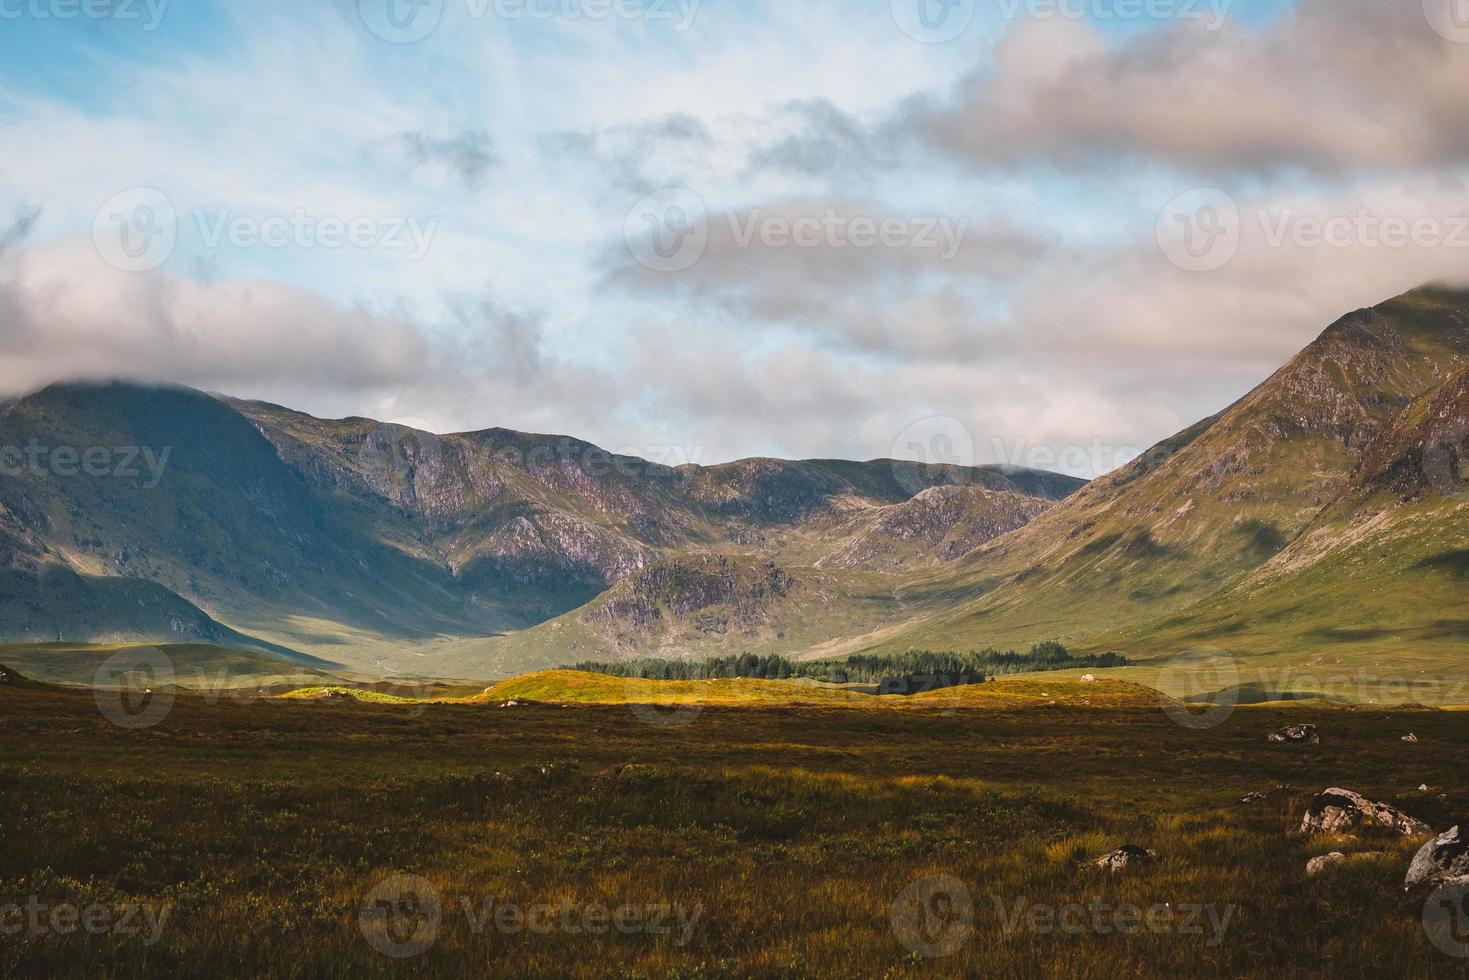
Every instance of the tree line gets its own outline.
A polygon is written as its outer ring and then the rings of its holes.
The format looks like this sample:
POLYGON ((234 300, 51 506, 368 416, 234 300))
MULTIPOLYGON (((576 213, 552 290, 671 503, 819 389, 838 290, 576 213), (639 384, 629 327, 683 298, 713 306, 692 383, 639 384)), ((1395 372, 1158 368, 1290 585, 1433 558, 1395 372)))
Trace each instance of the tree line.
POLYGON ((619 662, 580 662, 567 669, 619 677, 673 680, 700 680, 726 678, 748 678, 774 680, 805 678, 831 683, 874 683, 895 689, 916 686, 953 686, 982 683, 995 676, 1069 669, 1102 668, 1128 666, 1128 659, 1116 653, 1074 655, 1055 640, 1036 644, 1026 653, 988 649, 964 652, 913 650, 898 654, 857 654, 848 658, 798 662, 779 655, 738 654, 695 660, 640 658, 619 662))

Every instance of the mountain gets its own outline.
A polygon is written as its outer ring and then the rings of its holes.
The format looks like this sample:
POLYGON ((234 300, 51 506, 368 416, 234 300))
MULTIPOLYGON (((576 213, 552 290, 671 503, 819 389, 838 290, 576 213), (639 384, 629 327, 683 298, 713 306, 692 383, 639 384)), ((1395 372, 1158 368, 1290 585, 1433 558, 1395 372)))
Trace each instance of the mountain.
POLYGON ((65 466, 10 466, 0 484, 0 641, 205 642, 384 674, 491 678, 591 659, 758 651, 805 658, 918 648, 1022 647, 1053 637, 1086 651, 1117 650, 1145 663, 1198 647, 1292 670, 1326 666, 1419 676, 1466 668, 1469 493, 1469 293, 1429 287, 1344 317, 1248 395, 1091 484, 1037 471, 877 462, 745 460, 717 466, 665 467, 568 438, 498 429, 442 436, 366 419, 322 420, 277 406, 176 389, 110 384, 53 386, 0 409, 0 447, 70 447, 65 466), (78 474, 76 458, 91 452, 102 467, 78 474))
POLYGON ((502 670, 472 642, 525 630, 588 605, 616 585, 671 564, 769 557, 815 565, 847 537, 929 490, 956 490, 970 502, 926 521, 932 528, 977 514, 981 522, 961 535, 969 542, 1014 526, 1076 489, 1082 482, 1037 471, 874 462, 747 460, 714 467, 668 467, 612 454, 577 439, 494 430, 442 436, 364 419, 321 420, 274 405, 238 401, 184 389, 111 384, 57 385, 8 404, 0 414, 0 445, 39 456, 15 456, 0 483, 0 612, 0 640, 208 642, 387 671, 430 673, 454 649, 468 650, 463 666, 493 677, 502 670))
POLYGON ((1440 433, 1465 433, 1464 373, 1469 367, 1469 295, 1430 287, 1342 318, 1272 377, 1227 410, 1154 447, 1128 466, 1095 482, 1016 533, 992 542, 965 559, 962 572, 915 581, 902 594, 924 614, 880 645, 891 648, 1012 641, 1052 634, 1085 646, 1164 655, 1202 644, 1261 655, 1377 655, 1409 639, 1463 643, 1463 601, 1452 595, 1466 516, 1462 469, 1446 442, 1426 467, 1422 447, 1440 433), (1434 491, 1433 466, 1452 476, 1449 494, 1434 491))

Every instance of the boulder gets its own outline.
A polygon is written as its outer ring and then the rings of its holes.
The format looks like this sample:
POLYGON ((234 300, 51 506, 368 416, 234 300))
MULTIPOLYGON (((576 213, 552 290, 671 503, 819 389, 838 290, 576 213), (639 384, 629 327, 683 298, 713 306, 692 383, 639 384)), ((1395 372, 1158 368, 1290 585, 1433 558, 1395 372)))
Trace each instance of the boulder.
POLYGON ((1313 858, 1306 865, 1306 874, 1308 878, 1317 878, 1330 871, 1334 871, 1346 862, 1346 855, 1340 852, 1333 852, 1313 858))
POLYGON ((1129 844, 1105 855, 1093 862, 1095 867, 1115 874, 1133 865, 1151 864, 1159 858, 1155 851, 1129 844))
POLYGON ((1388 804, 1370 801, 1356 792, 1339 788, 1324 790, 1309 806, 1302 820, 1301 832, 1305 834, 1318 833, 1342 834, 1351 832, 1360 826, 1378 826, 1397 831, 1406 836, 1415 836, 1433 833, 1429 826, 1388 804))
POLYGON ((1418 736, 1414 733, 1410 733, 1402 737, 1402 741, 1410 743, 1415 743, 1419 742, 1418 736))
POLYGON ((1268 740, 1275 743, 1304 744, 1310 744, 1314 745, 1320 743, 1319 732, 1315 725, 1305 724, 1301 725, 1289 726, 1268 736, 1268 740))
POLYGON ((1454 827, 1423 845, 1413 858, 1406 877, 1406 886, 1410 888, 1424 882, 1439 883, 1469 875, 1469 835, 1464 834, 1464 823, 1454 827))
POLYGON ((1096 683, 1098 679, 1095 675, 1087 674, 1082 677, 1081 680, 1082 683, 1096 683))

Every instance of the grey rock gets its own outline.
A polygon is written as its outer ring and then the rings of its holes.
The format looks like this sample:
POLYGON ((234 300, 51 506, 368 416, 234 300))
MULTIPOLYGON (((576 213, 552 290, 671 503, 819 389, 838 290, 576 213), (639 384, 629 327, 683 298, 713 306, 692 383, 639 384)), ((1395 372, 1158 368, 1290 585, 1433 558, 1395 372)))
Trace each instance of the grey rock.
POLYGON ((1101 857, 1094 862, 1095 867, 1115 874, 1131 866, 1154 863, 1158 858, 1157 852, 1129 844, 1101 857))
POLYGON ((1309 806, 1303 818, 1300 830, 1303 834, 1320 833, 1342 834, 1351 832, 1361 826, 1378 826, 1395 830, 1408 837, 1433 833, 1429 825, 1407 815, 1389 804, 1371 801, 1355 792, 1338 788, 1324 790, 1309 806))
POLYGON ((1410 733, 1402 737, 1402 741, 1410 743, 1415 743, 1419 742, 1418 736, 1414 733, 1410 733))
POLYGON ((1290 726, 1268 736, 1268 740, 1275 743, 1302 744, 1320 744, 1320 739, 1317 726, 1307 724, 1290 726))
POLYGON ((1423 882, 1438 883, 1451 879, 1469 876, 1469 837, 1463 833, 1464 824, 1459 824, 1423 845, 1413 858, 1406 877, 1406 887, 1410 888, 1423 882))
POLYGON ((1346 855, 1340 852, 1333 852, 1313 858, 1306 865, 1306 874, 1308 878, 1316 878, 1336 869, 1346 863, 1346 855))

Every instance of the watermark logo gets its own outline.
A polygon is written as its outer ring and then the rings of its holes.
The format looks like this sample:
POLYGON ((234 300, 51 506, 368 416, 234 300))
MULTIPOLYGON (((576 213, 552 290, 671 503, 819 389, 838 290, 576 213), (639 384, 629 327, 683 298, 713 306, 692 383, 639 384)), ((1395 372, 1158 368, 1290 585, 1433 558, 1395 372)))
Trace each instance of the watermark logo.
POLYGON ((142 945, 149 947, 155 946, 160 942, 174 910, 172 903, 158 907, 145 903, 93 903, 80 906, 69 903, 47 904, 34 894, 24 903, 0 903, 0 936, 16 936, 24 933, 37 937, 74 935, 80 933, 92 936, 142 937, 142 945))
POLYGON ((1205 32, 1217 32, 1225 26, 1234 0, 1000 0, 1001 17, 1012 21, 1022 17, 1038 20, 1058 20, 1083 21, 1104 24, 1169 21, 1202 23, 1205 32))
POLYGON ((151 647, 124 649, 107 658, 95 674, 93 682, 94 699, 103 716, 114 725, 127 730, 140 730, 159 724, 170 714, 175 700, 175 671, 171 659, 159 649, 151 647))
POLYGON ((643 266, 655 272, 672 273, 687 270, 698 262, 707 248, 709 239, 709 217, 702 198, 687 188, 669 187, 650 194, 635 205, 626 218, 624 229, 626 243, 633 258, 643 266))
POLYGON ((170 198, 158 189, 142 187, 126 190, 110 198, 97 210, 93 225, 93 242, 100 256, 112 266, 126 272, 145 272, 154 270, 165 264, 172 255, 177 245, 178 229, 177 213, 170 198))
POLYGON ((685 728, 693 724, 705 709, 705 702, 696 692, 698 682, 630 677, 624 682, 624 696, 632 713, 640 721, 653 727, 672 730, 685 728), (675 689, 670 685, 680 685, 675 689))
POLYGON ((975 911, 971 893, 962 881, 947 875, 936 875, 920 879, 907 886, 893 904, 890 914, 891 927, 898 941, 911 952, 920 956, 933 959, 948 957, 959 951, 972 937, 975 926, 975 911))
POLYGON ((71 21, 83 19, 97 22, 138 23, 142 32, 153 32, 160 26, 171 0, 0 0, 0 21, 28 19, 42 21, 71 21))
POLYGON ((339 250, 347 248, 403 252, 409 261, 420 261, 429 251, 440 224, 437 217, 362 215, 350 217, 312 214, 303 208, 295 208, 290 213, 261 216, 237 214, 227 209, 212 212, 194 211, 194 219, 198 236, 204 247, 213 250, 225 245, 238 249, 262 248, 339 250))
POLYGON ((1460 959, 1469 959, 1469 878, 1460 878, 1445 884, 1433 892, 1425 902, 1422 919, 1425 931, 1431 943, 1441 952, 1448 956, 1460 959))
POLYGON ((955 40, 966 32, 975 18, 977 4, 975 0, 891 0, 890 6, 894 22, 901 31, 909 37, 922 43, 939 44, 955 40))
POLYGON ((1236 662, 1221 650, 1209 648, 1187 650, 1170 659, 1158 673, 1154 686, 1176 700, 1164 700, 1163 708, 1168 717, 1180 727, 1192 729, 1212 729, 1225 723, 1238 706, 1240 677, 1236 662))
POLYGON ((768 249, 798 248, 803 249, 863 250, 876 248, 937 252, 941 261, 953 261, 962 250, 971 222, 969 218, 956 219, 945 216, 902 217, 892 215, 881 217, 863 214, 846 215, 831 207, 819 214, 796 215, 768 214, 758 207, 741 214, 729 214, 728 219, 734 244, 743 249, 757 244, 768 249))
POLYGON ((1440 494, 1450 497, 1462 496, 1469 491, 1469 420, 1460 420, 1439 431, 1424 444, 1422 462, 1425 476, 1431 486, 1440 494))
POLYGON ((396 44, 415 43, 426 38, 436 30, 444 15, 445 0, 358 0, 359 14, 364 24, 372 34, 384 41, 396 44))
POLYGON ((1198 273, 1216 271, 1227 265, 1236 255, 1241 241, 1242 224, 1239 208, 1231 196, 1216 188, 1201 188, 1181 194, 1166 205, 1158 218, 1156 236, 1159 247, 1167 259, 1182 270, 1198 273))
POLYGON ((69 446, 48 446, 34 438, 25 446, 0 446, 0 475, 16 478, 28 473, 40 477, 72 478, 83 476, 95 479, 115 478, 139 481, 144 489, 155 489, 162 481, 172 454, 171 446, 158 451, 150 447, 124 446, 120 447, 100 446, 83 447, 69 446))
POLYGON ((1425 16, 1432 29, 1445 39, 1455 43, 1469 44, 1469 0, 1423 0, 1423 8, 1425 16))
POLYGON ((376 952, 397 959, 407 959, 423 955, 437 942, 443 918, 439 893, 430 881, 420 876, 399 874, 389 877, 374 887, 363 900, 359 912, 359 927, 364 937, 376 952))
POLYGON ((968 428, 956 418, 937 416, 919 420, 908 426, 895 440, 890 452, 894 476, 899 485, 910 495, 916 495, 935 484, 933 466, 946 468, 937 482, 954 485, 966 483, 970 476, 969 469, 975 465, 976 455, 973 437, 968 428))
POLYGON ((1114 904, 1098 899, 1085 904, 1073 902, 1057 906, 1046 903, 1034 903, 1023 897, 1009 904, 999 896, 992 895, 991 899, 1005 935, 1012 936, 1023 932, 1035 935, 1120 935, 1127 936, 1149 934, 1156 936, 1202 937, 1207 948, 1217 948, 1223 944, 1237 909, 1235 905, 1159 902, 1144 906, 1130 903, 1114 904))

